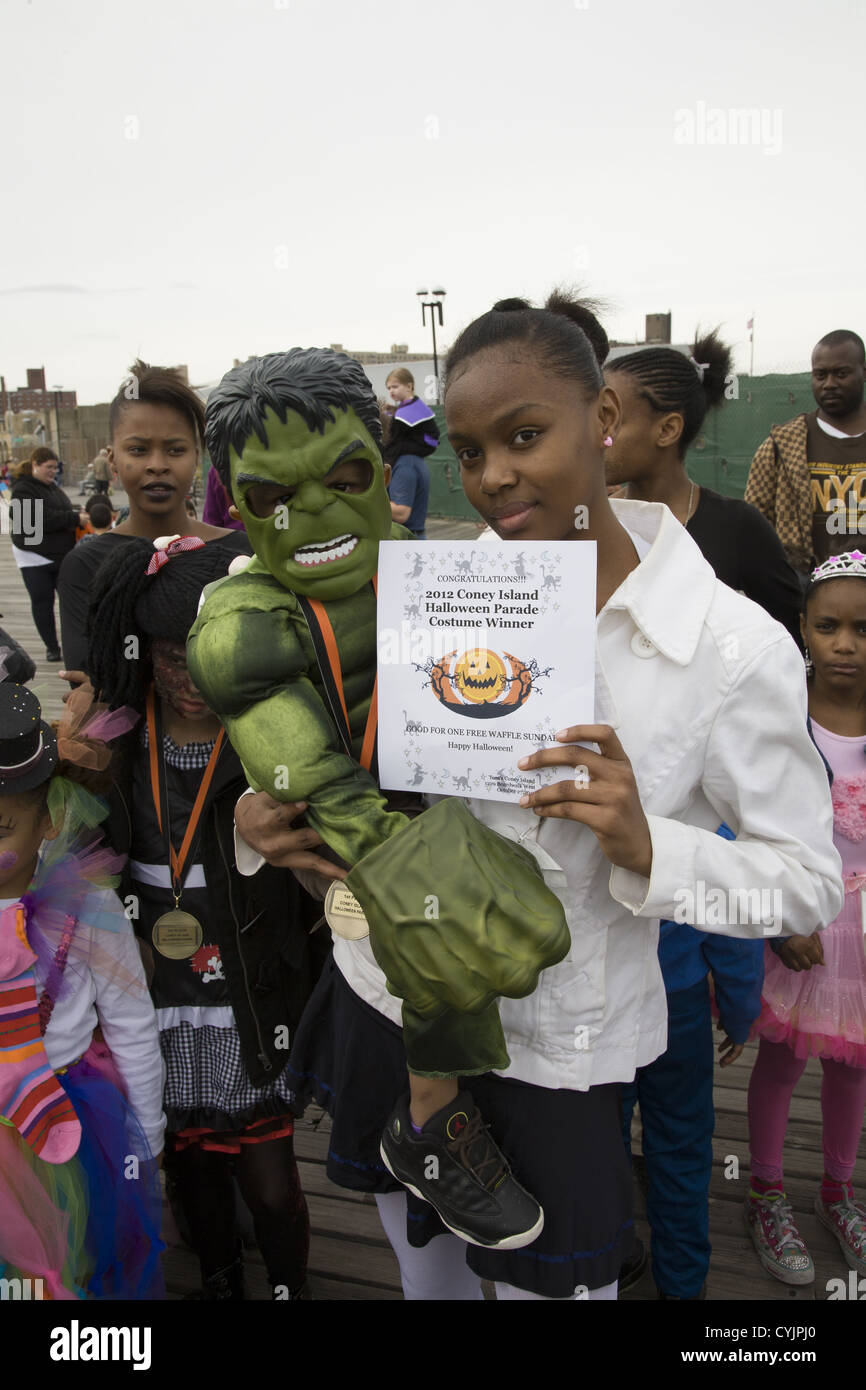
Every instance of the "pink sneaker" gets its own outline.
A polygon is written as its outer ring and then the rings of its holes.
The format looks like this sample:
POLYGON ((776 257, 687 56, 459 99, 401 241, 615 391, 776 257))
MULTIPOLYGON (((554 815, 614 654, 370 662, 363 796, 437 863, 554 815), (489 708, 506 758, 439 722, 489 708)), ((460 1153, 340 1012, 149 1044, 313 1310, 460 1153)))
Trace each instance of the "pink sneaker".
POLYGON ((819 1191, 815 1201, 815 1212, 822 1224, 834 1233, 839 1243, 848 1266, 861 1273, 866 1273, 866 1207, 849 1196, 838 1202, 826 1205, 819 1191))
POLYGON ((747 1196, 743 1218, 761 1263, 766 1270, 786 1284, 805 1285, 814 1282, 815 1272, 813 1263, 794 1223, 792 1209, 781 1190, 773 1190, 763 1197, 747 1196))

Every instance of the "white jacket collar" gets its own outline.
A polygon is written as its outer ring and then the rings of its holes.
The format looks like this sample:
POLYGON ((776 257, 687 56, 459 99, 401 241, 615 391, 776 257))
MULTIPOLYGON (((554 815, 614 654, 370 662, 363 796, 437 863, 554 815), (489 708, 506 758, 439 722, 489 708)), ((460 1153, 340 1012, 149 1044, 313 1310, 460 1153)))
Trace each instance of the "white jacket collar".
POLYGON ((665 504, 610 498, 611 507, 622 525, 651 543, 651 549, 637 568, 633 570, 610 598, 601 612, 623 608, 628 611, 636 625, 661 653, 681 665, 687 665, 693 659, 717 583, 714 572, 685 528, 665 504))

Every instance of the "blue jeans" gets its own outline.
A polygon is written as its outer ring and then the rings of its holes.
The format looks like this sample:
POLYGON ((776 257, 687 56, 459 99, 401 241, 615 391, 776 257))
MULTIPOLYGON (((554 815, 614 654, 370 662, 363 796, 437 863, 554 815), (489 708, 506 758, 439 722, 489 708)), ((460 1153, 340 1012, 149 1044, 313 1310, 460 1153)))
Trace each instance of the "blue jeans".
POLYGON ((711 1249, 708 1233, 708 1194, 712 1163, 714 1053, 708 982, 705 978, 690 988, 668 994, 668 1050, 652 1064, 638 1069, 634 1082, 621 1086, 624 1140, 630 1156, 630 1127, 635 1103, 640 1105, 643 1134, 643 1150, 648 1181, 647 1212, 652 1238, 652 1275, 660 1292, 683 1299, 696 1298, 708 1273, 711 1249))

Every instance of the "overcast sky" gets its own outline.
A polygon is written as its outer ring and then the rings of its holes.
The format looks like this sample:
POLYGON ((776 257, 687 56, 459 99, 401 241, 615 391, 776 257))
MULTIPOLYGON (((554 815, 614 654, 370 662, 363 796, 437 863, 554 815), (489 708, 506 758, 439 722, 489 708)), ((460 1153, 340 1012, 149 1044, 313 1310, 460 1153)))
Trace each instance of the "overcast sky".
POLYGON ((131 359, 188 364, 194 383, 217 379, 238 356, 337 341, 352 349, 430 348, 414 292, 421 285, 447 288, 445 340, 499 297, 519 293, 538 300, 554 283, 578 281, 611 305, 605 321, 611 337, 642 337, 645 312, 672 310, 674 340, 687 342, 696 323, 722 325, 742 370, 748 367, 747 319, 755 312, 755 371, 805 369, 815 339, 838 326, 864 332, 862 62, 866 8, 861 0, 689 0, 399 0, 34 0, 1 0, 4 206, 0 236, 0 370, 11 388, 24 383, 26 366, 45 364, 48 384, 78 389, 81 404, 109 399, 131 359), (762 113, 748 130, 728 114, 745 107, 762 113))

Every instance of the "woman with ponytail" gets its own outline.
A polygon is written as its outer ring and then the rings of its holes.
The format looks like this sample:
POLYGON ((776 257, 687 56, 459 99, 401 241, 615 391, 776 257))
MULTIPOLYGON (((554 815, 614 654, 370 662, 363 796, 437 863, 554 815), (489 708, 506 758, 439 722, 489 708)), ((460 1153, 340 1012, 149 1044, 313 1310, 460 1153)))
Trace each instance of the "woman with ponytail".
MULTIPOLYGON (((480 1299, 480 1278, 495 1282, 498 1299, 616 1299, 619 1270, 632 1245, 631 1176, 621 1136, 620 1086, 664 1051, 667 1032, 665 994, 657 956, 659 918, 672 917, 698 881, 707 889, 690 918, 717 935, 764 937, 765 924, 747 910, 745 922, 707 907, 751 884, 784 891, 784 932, 806 936, 837 913, 842 897, 826 775, 806 730, 800 657, 784 632, 757 607, 720 582, 668 507, 607 497, 603 462, 621 421, 618 396, 601 377, 607 338, 590 307, 556 293, 541 310, 522 300, 503 300, 461 332, 448 355, 444 404, 450 441, 460 463, 464 492, 500 544, 596 542, 596 722, 561 729, 553 746, 519 760, 520 769, 563 768, 563 779, 522 798, 520 805, 470 798, 467 809, 487 826, 532 851, 566 915, 572 943, 565 960, 542 973, 534 993, 499 1005, 511 1062, 507 1070, 471 1077, 472 1096, 516 1178, 543 1205, 545 1227, 531 1245, 509 1251, 464 1243, 446 1232, 413 1186, 401 1191, 381 1162, 379 1136, 406 1083, 404 1044, 384 978, 364 942, 340 940, 300 1024, 289 1064, 299 1089, 318 1096, 335 1117, 331 1146, 343 1186, 372 1191, 399 1262, 407 1299, 480 1299), (723 817, 738 838, 729 842, 714 833, 723 817), (739 637, 736 661, 723 647, 732 631, 739 637), (766 705, 775 709, 772 724, 754 717, 766 705)), ((282 854, 302 848, 299 831, 283 839, 282 854)), ((274 856, 274 837, 253 846, 274 856)), ((486 1174, 494 1195, 502 1170, 486 1174)))
POLYGON ((688 530, 720 580, 757 602, 789 631, 800 648, 800 586, 773 528, 752 505, 697 485, 686 473, 685 453, 698 435, 708 411, 722 406, 732 367, 732 353, 715 331, 697 335, 690 356, 666 347, 644 349, 616 358, 605 367, 605 381, 619 396, 622 417, 605 461, 607 482, 621 487, 622 498, 665 503, 688 530))

